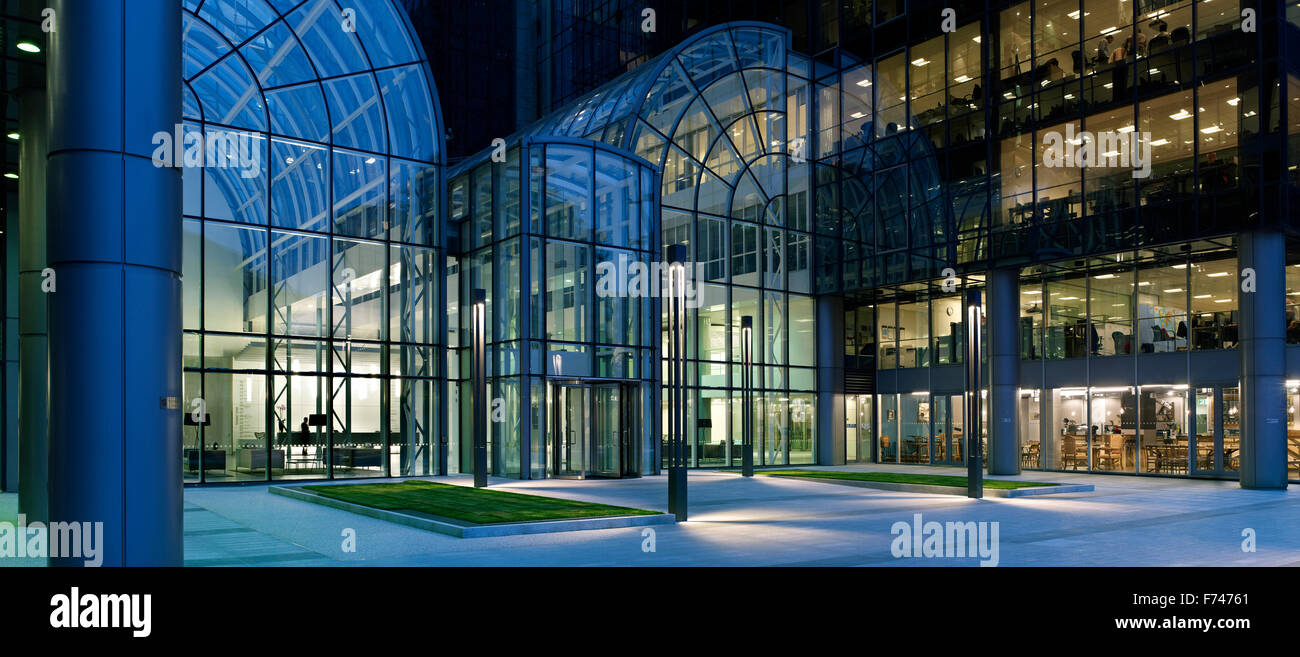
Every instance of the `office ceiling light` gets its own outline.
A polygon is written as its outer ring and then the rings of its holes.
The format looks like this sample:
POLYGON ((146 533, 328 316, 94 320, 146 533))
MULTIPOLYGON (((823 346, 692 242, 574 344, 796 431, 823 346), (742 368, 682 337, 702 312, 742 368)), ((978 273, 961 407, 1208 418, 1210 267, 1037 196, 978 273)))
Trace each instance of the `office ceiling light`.
POLYGON ((1201 295, 1196 295, 1192 297, 1195 299, 1200 299, 1209 298, 1213 295, 1208 294, 1205 294, 1201 295))
POLYGON ((958 83, 963 83, 973 79, 969 76, 964 74, 954 78, 954 81, 958 83))
POLYGON ((1234 106, 1234 107, 1238 105, 1240 101, 1240 97, 1235 97, 1226 101, 1230 106, 1234 106))
POLYGON ((4 177, 8 179, 15 180, 19 179, 19 175, 15 173, 11 172, 9 172, 4 174, 4 177))
POLYGON ((1095 277, 1096 279, 1101 280, 1111 279, 1116 278, 1116 274, 1103 274, 1095 277))
POLYGON ((1131 125, 1127 125, 1118 129, 1117 132, 1122 133, 1129 133, 1135 131, 1135 126, 1131 125))
POLYGON ((976 36, 971 39, 976 43, 981 43, 982 41, 982 37, 980 36, 976 36))
POLYGON ((1230 275, 1228 272, 1216 272, 1207 274, 1207 277, 1222 277, 1230 275))
POLYGON ((1173 265, 1172 268, 1177 269, 1184 269, 1189 265, 1185 264, 1176 264, 1178 265, 1173 265))
POLYGON ((1222 126, 1214 125, 1201 129, 1202 134, 1214 134, 1222 131, 1222 126))
POLYGON ((855 83, 861 87, 870 87, 872 84, 871 79, 867 78, 855 83))
POLYGON ((1175 114, 1169 115, 1169 118, 1176 120, 1182 120, 1186 119, 1191 118, 1192 114, 1188 110, 1184 108, 1175 114))
POLYGON ((16 46, 20 51, 28 53, 37 54, 41 53, 41 47, 32 41, 27 39, 24 39, 17 42, 16 46))
POLYGON ((931 62, 923 57, 916 59, 911 62, 914 66, 922 67, 927 65, 931 62))
POLYGON ((1163 292, 1166 293, 1171 293, 1169 294, 1182 292, 1185 291, 1181 288, 1172 288, 1168 289, 1164 289, 1163 292))
POLYGON ((20 139, 20 133, 16 131, 12 131, 7 134, 7 136, 10 140, 17 141, 20 139))
POLYGON ((1163 138, 1158 140, 1152 141, 1150 145, 1154 147, 1157 146, 1161 146, 1169 144, 1169 140, 1163 138))

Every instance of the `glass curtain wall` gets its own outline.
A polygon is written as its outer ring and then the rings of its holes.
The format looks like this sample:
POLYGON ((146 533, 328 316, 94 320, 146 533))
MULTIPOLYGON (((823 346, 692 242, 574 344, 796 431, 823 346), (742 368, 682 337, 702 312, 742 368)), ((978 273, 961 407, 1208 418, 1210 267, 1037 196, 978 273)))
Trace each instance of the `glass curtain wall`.
POLYGON ((442 158, 440 113, 426 61, 401 10, 389 0, 378 0, 357 8, 357 31, 341 31, 345 13, 334 0, 289 3, 250 1, 189 3, 183 15, 183 139, 186 147, 199 146, 184 168, 185 418, 182 468, 187 482, 432 474, 439 471, 442 256, 438 226, 442 158))
MULTIPOLYGON (((452 220, 460 224, 473 252, 463 259, 468 268, 459 278, 461 299, 468 299, 474 289, 486 290, 489 415, 489 466, 496 477, 539 478, 549 475, 614 476, 654 471, 653 441, 644 419, 654 406, 655 350, 661 328, 656 319, 660 293, 666 288, 663 268, 651 266, 657 245, 657 173, 648 163, 612 147, 587 139, 535 137, 515 142, 497 162, 486 151, 452 171, 452 220), (454 200, 463 196, 468 202, 459 208, 454 200), (554 441, 562 433, 564 445, 554 441)), ((706 442, 716 444, 711 435, 727 436, 728 400, 709 397, 691 402, 706 442)), ((688 294, 705 309, 698 331, 713 332, 716 291, 702 282, 688 294)), ((472 425, 467 421, 460 426, 461 471, 468 472, 472 425)), ((461 335, 468 336, 470 308, 460 308, 461 335)), ((461 367, 461 388, 468 395, 469 367, 461 367)), ((715 362, 716 343, 704 358, 715 362)), ((460 356, 467 364, 468 348, 460 356)))

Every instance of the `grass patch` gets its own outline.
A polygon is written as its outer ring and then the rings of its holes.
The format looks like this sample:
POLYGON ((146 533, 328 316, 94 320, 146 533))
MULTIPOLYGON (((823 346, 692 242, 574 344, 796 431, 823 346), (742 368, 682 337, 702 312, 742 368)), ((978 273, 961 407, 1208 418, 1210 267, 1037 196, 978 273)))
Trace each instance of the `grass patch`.
MULTIPOLYGON (((909 484, 933 485, 966 488, 968 477, 958 476, 881 472, 852 472, 795 470, 755 470, 755 474, 774 476, 796 477, 909 484)), ((1017 481, 984 479, 983 484, 985 488, 996 489, 1014 489, 1034 487, 1057 486, 1057 483, 1017 481)), ((739 472, 733 470, 727 472, 739 472)))
POLYGON ((634 515, 658 515, 655 511, 523 494, 489 489, 480 489, 418 480, 395 483, 357 484, 303 487, 315 494, 347 502, 384 510, 417 512, 479 524, 488 524, 634 515))

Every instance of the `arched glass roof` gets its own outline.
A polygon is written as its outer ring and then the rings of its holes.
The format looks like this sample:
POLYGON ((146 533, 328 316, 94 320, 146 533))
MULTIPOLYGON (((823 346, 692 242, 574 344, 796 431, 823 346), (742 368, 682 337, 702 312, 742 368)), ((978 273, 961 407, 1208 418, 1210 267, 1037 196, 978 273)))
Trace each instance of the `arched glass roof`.
MULTIPOLYGON (((630 149, 635 145, 630 128, 638 115, 645 118, 668 107, 685 106, 676 102, 683 97, 696 95, 719 79, 743 69, 765 68, 785 72, 791 35, 787 29, 761 23, 734 22, 713 27, 698 33, 631 72, 558 110, 533 125, 526 134, 583 137, 630 149)), ((661 118, 665 124, 672 125, 668 118, 661 118)))
POLYGON ((336 0, 178 0, 184 2, 183 33, 184 116, 211 125, 260 132, 304 141, 435 164, 443 162, 441 112, 425 56, 402 10, 391 0, 368 0, 351 4, 346 13, 336 0))

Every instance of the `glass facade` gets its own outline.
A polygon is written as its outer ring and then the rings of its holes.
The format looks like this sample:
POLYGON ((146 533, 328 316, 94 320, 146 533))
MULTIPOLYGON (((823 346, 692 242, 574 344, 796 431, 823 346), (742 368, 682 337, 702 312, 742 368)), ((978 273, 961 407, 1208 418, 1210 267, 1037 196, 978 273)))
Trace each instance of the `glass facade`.
POLYGON ((184 168, 184 382, 183 473, 186 482, 260 481, 278 479, 437 474, 443 388, 443 253, 440 248, 441 118, 426 60, 400 9, 387 0, 368 2, 356 9, 355 30, 340 30, 349 18, 335 0, 251 0, 240 2, 184 2, 184 124, 176 137, 212 149, 222 138, 241 142, 241 167, 184 168))
MULTIPOLYGON (((517 478, 556 476, 623 476, 655 471, 654 440, 657 322, 662 269, 651 265, 658 246, 658 182, 654 166, 636 156, 603 143, 575 138, 529 137, 511 146, 501 157, 484 156, 466 161, 450 173, 450 218, 469 248, 458 258, 447 283, 454 292, 448 306, 459 359, 453 361, 453 394, 469 409, 469 305, 473 289, 486 291, 489 409, 489 458, 492 475, 517 478)), ((472 424, 464 414, 454 422, 449 472, 472 472, 472 424)))
MULTIPOLYGON (((1249 326, 1239 281, 1244 228, 1290 228, 1283 209, 1295 183, 1300 83, 1260 60, 1237 28, 1240 3, 1003 2, 945 34, 888 2, 863 12, 815 11, 816 29, 738 22, 706 27, 584 95, 563 91, 572 100, 492 149, 481 151, 440 178, 436 93, 410 36, 371 45, 364 32, 342 40, 317 22, 341 8, 334 0, 265 2, 248 9, 196 2, 187 14, 186 130, 199 134, 233 128, 252 132, 267 169, 259 179, 210 171, 186 177, 186 399, 203 397, 213 423, 186 427, 190 481, 469 472, 473 413, 487 415, 491 474, 519 478, 648 475, 662 467, 664 316, 656 295, 634 293, 627 276, 662 268, 667 246, 686 245, 695 286, 687 323, 689 464, 700 468, 740 464, 741 319, 754 320, 756 465, 850 462, 961 464, 967 457, 963 289, 984 288, 993 269, 1017 271, 1016 308, 1012 328, 1020 358, 1013 414, 1019 467, 1167 475, 1236 475, 1241 453, 1239 347, 1249 326), (469 394, 469 298, 486 291, 490 408, 474 409, 469 394), (821 345, 825 309, 844 316, 844 343, 821 345), (812 59, 794 51, 812 29, 815 44, 856 43, 812 59), (1112 164, 1126 144, 1150 150, 1146 163, 1112 164), (829 398, 844 395, 843 417, 819 417, 829 398), (831 446, 818 435, 842 425, 845 444, 831 446), (284 52, 266 52, 270 33, 283 37, 284 52), (823 375, 843 359, 843 381, 823 375)), ((1300 346, 1300 267, 1286 267, 1286 342, 1300 346)), ((373 23, 405 20, 384 1, 373 23)))

